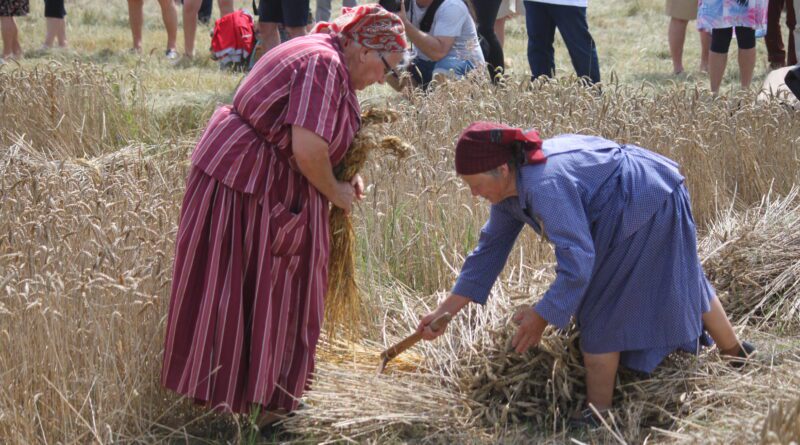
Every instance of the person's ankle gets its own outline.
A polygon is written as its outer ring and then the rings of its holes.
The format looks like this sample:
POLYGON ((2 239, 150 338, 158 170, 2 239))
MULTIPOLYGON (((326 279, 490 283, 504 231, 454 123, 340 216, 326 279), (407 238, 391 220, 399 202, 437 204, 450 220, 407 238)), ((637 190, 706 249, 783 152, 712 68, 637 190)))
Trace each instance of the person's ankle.
POLYGON ((720 355, 727 356, 733 356, 735 357, 739 355, 742 350, 740 345, 737 343, 733 345, 733 346, 725 348, 719 347, 720 355))

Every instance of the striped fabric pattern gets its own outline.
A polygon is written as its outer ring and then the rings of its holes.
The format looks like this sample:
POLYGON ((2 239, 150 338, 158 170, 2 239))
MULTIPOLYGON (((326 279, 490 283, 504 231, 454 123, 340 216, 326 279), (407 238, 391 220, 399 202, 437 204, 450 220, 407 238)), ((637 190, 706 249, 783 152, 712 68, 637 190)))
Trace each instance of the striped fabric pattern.
POLYGON ((182 207, 177 238, 170 307, 167 323, 161 384, 200 403, 227 411, 247 413, 254 403, 268 410, 294 410, 309 381, 323 316, 329 248, 328 201, 297 170, 291 147, 291 125, 307 128, 329 142, 331 164, 340 163, 360 124, 360 111, 337 39, 328 35, 313 35, 292 40, 263 56, 234 95, 233 105, 220 107, 211 118, 192 155, 192 165, 182 207))

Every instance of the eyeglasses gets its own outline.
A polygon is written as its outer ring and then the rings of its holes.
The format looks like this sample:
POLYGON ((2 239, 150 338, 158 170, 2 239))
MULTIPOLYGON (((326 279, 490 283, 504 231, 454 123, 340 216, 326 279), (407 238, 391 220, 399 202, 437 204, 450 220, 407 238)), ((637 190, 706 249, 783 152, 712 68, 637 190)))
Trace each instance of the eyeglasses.
POLYGON ((390 65, 384 56, 381 52, 377 52, 381 60, 385 67, 385 75, 387 75, 391 74, 395 79, 399 80, 400 76, 398 72, 393 68, 390 65))

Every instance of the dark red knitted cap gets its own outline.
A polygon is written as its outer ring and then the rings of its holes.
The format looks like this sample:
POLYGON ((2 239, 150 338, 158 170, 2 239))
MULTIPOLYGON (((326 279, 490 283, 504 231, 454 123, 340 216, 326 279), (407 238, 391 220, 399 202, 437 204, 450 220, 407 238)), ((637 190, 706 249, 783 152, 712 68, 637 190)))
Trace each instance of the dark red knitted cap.
POLYGON ((462 132, 457 143, 455 158, 456 172, 460 175, 469 175, 487 172, 511 160, 515 147, 521 148, 524 155, 523 165, 546 162, 546 158, 542 150, 542 141, 535 129, 526 131, 499 123, 478 121, 471 124, 462 132))

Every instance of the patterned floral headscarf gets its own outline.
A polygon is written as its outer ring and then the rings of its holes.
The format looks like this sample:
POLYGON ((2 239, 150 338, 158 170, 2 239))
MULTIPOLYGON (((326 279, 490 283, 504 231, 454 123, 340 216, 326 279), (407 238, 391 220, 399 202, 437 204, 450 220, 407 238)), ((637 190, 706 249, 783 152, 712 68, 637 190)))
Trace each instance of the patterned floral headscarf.
POLYGON ((366 48, 386 52, 404 52, 407 46, 403 24, 399 17, 376 4, 367 4, 351 8, 343 8, 341 16, 331 22, 321 22, 316 25, 312 32, 325 32, 341 34, 355 41, 366 48))

